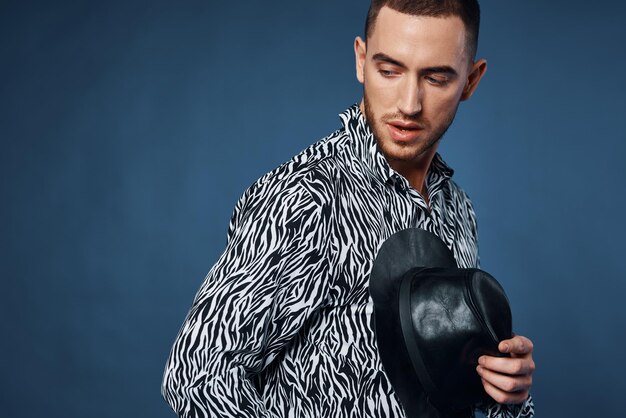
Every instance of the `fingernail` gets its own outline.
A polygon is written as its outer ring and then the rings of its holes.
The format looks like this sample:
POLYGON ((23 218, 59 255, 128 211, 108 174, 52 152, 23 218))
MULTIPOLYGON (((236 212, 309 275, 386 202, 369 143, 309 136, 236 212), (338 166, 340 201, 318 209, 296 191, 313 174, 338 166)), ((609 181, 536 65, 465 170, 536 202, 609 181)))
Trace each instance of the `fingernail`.
POLYGON ((503 352, 508 352, 510 347, 508 344, 504 344, 503 347, 503 352))
POLYGON ((484 365, 485 361, 485 358, 481 356, 479 359, 479 364, 484 365))

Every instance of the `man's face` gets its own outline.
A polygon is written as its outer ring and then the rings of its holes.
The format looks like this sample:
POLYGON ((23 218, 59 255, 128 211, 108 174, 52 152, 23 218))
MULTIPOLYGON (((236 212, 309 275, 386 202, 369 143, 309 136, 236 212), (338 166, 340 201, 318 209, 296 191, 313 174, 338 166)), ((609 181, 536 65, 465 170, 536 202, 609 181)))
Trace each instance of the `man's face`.
POLYGON ((364 98, 362 109, 381 149, 392 167, 401 173, 416 169, 426 169, 435 153, 439 140, 453 121, 460 100, 469 98, 486 68, 486 61, 472 63, 467 54, 465 26, 459 17, 445 18, 407 15, 384 6, 380 11, 366 45, 359 37, 355 43, 357 66, 357 77, 364 86, 364 98))

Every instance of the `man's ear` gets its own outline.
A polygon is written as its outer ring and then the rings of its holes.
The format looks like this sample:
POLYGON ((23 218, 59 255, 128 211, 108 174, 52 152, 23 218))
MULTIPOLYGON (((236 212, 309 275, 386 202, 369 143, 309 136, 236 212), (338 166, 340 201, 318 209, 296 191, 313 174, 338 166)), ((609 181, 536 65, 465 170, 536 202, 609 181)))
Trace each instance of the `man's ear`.
POLYGON ((487 69, 487 60, 481 59, 472 64, 472 68, 469 73, 467 81, 461 96, 461 101, 466 100, 470 98, 474 92, 487 69))
POLYGON ((366 51, 366 44, 364 40, 360 37, 355 38, 354 46, 356 66, 356 76, 359 82, 362 83, 364 82, 364 70, 366 51))

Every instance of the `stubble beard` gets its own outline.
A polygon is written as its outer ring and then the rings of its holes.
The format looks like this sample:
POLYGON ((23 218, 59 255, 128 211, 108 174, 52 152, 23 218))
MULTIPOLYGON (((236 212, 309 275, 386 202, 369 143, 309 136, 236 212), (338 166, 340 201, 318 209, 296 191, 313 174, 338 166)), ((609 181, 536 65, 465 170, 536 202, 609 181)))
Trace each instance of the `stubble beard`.
POLYGON ((458 109, 459 104, 458 102, 453 112, 448 115, 444 122, 437 126, 433 130, 429 121, 422 118, 419 114, 414 116, 409 116, 401 113, 387 114, 381 116, 380 121, 384 125, 381 127, 373 114, 369 103, 367 94, 364 89, 364 108, 366 120, 373 134, 378 146, 389 162, 396 161, 404 164, 413 162, 417 163, 420 159, 435 147, 445 134, 452 123, 458 109), (422 143, 414 150, 410 150, 411 144, 388 144, 380 138, 384 138, 382 130, 386 121, 401 120, 415 122, 422 126, 428 135, 420 141, 422 143), (391 149, 397 146, 404 148, 406 152, 399 155, 391 149))

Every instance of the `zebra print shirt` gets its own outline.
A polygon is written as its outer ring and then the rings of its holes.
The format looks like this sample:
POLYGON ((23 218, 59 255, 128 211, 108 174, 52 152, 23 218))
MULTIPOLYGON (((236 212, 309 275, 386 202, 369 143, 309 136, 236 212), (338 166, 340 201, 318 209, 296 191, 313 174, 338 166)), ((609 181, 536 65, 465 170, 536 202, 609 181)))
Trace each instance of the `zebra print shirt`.
MULTIPOLYGON (((165 371, 161 393, 180 417, 405 417, 402 407, 382 368, 375 341, 372 320, 372 303, 368 291, 369 273, 379 246, 393 233, 409 227, 419 227, 437 234, 452 250, 460 267, 475 267, 479 263, 475 215, 469 198, 450 178, 453 173, 437 153, 426 178, 431 205, 388 165, 358 107, 354 105, 340 115, 344 126, 261 178, 246 191, 237 204, 229 226, 227 247, 202 284, 172 349, 165 371)), ((533 405, 531 400, 516 408, 493 404, 487 412, 490 417, 532 417, 533 405)))

